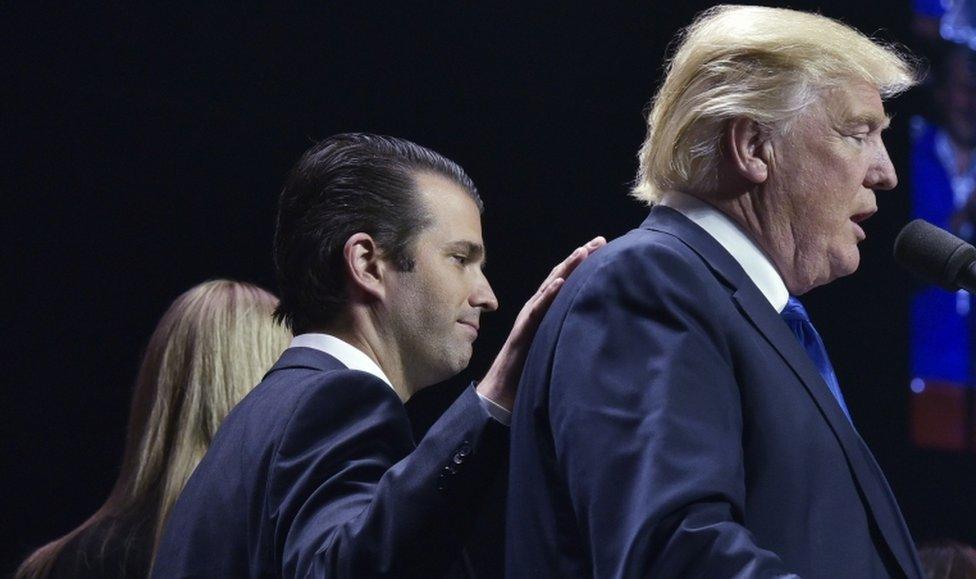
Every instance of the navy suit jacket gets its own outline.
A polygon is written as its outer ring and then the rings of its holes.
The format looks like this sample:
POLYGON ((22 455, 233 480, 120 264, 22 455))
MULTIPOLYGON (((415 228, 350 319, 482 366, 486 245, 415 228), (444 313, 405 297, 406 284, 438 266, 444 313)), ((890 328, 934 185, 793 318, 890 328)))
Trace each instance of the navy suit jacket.
POLYGON ((472 388, 468 388, 415 447, 405 409, 392 388, 371 374, 348 369, 332 356, 310 348, 289 348, 256 388, 226 417, 206 455, 186 485, 169 518, 153 569, 154 578, 201 577, 437 577, 460 558, 462 543, 473 521, 477 497, 507 454, 507 429, 489 417, 472 388))
POLYGON ((674 210, 657 206, 641 226, 596 252, 570 277, 544 319, 531 348, 520 385, 512 426, 507 533, 507 575, 516 578, 580 577, 770 577, 793 574, 822 578, 923 577, 913 542, 881 470, 793 334, 732 256, 702 229, 674 210))

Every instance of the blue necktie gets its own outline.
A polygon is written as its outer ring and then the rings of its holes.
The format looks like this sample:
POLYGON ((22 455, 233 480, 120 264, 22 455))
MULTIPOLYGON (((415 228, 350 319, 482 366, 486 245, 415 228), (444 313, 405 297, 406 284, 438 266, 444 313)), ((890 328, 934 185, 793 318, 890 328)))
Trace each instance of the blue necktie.
POLYGON ((851 420, 850 414, 845 402, 835 373, 827 354, 823 341, 811 322, 808 313, 797 298, 790 296, 788 302, 781 315, 784 320, 795 335, 812 360, 849 421, 851 420))

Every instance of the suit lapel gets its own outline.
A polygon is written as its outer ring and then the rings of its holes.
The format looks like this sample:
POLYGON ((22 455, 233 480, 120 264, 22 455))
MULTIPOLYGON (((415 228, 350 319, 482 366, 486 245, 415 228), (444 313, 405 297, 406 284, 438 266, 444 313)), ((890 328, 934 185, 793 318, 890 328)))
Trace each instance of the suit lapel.
POLYGON ((810 358, 788 327, 736 261, 716 240, 695 224, 675 211, 664 207, 655 207, 642 227, 674 235, 702 257, 714 272, 733 289, 732 299, 743 314, 793 371, 818 408, 839 442, 848 464, 872 514, 891 551, 908 577, 924 576, 918 565, 912 540, 885 478, 866 445, 846 417, 810 358))

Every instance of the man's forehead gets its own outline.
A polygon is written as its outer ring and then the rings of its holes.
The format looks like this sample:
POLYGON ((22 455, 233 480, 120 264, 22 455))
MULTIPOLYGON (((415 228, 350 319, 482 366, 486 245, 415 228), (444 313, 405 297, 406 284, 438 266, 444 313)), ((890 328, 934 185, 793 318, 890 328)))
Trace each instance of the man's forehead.
POLYGON ((435 173, 425 172, 417 172, 413 176, 418 199, 428 214, 461 215, 468 217, 471 212, 477 216, 480 224, 480 210, 471 195, 466 189, 450 178, 435 173))
POLYGON ((839 123, 848 126, 867 126, 872 130, 879 128, 886 128, 890 122, 890 118, 886 114, 878 89, 865 82, 856 82, 849 85, 833 88, 827 91, 823 100, 826 109, 835 123, 839 123))
POLYGON ((473 250, 483 245, 481 230, 481 216, 477 205, 466 190, 452 180, 442 176, 433 174, 419 174, 415 176, 418 198, 428 218, 428 225, 420 232, 420 236, 429 238, 439 245, 454 243, 465 245, 464 249, 473 250))

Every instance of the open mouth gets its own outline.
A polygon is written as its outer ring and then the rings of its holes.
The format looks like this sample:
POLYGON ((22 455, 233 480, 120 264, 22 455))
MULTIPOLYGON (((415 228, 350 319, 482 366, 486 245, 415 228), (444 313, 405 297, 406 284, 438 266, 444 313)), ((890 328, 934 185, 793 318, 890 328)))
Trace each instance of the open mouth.
POLYGON ((872 216, 876 211, 875 209, 856 214, 849 219, 855 223, 860 223, 866 220, 872 216))

